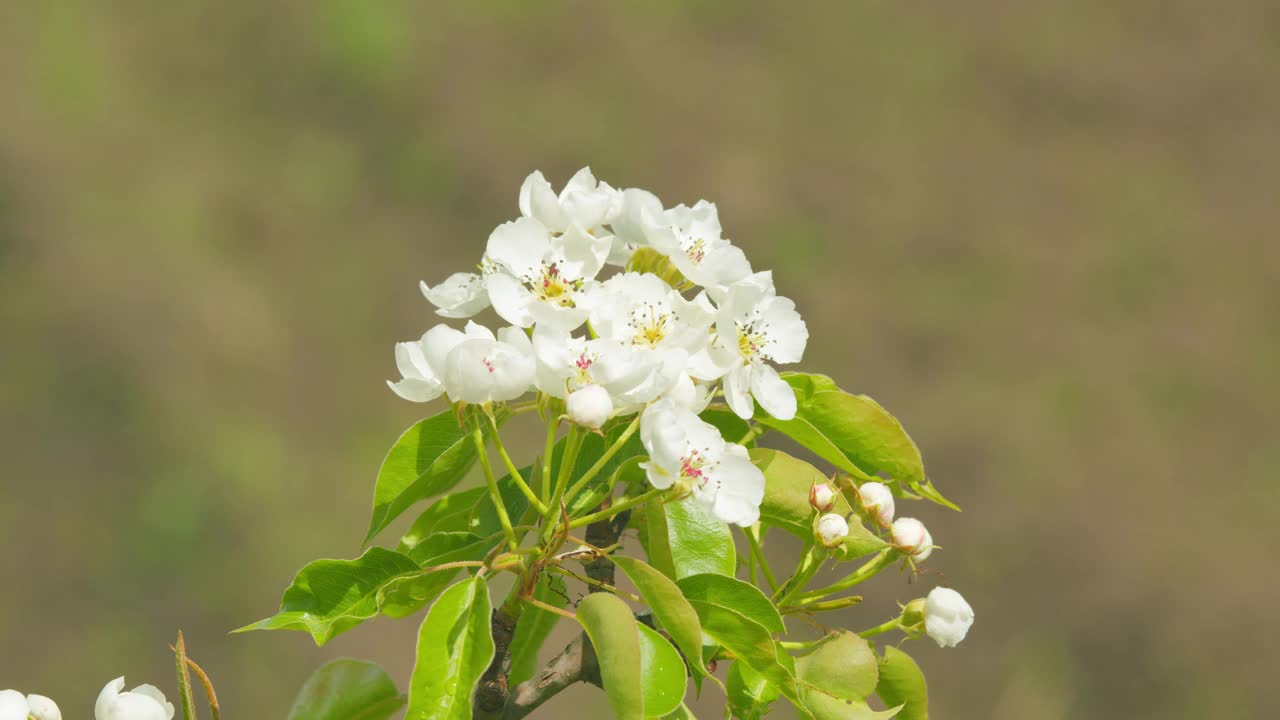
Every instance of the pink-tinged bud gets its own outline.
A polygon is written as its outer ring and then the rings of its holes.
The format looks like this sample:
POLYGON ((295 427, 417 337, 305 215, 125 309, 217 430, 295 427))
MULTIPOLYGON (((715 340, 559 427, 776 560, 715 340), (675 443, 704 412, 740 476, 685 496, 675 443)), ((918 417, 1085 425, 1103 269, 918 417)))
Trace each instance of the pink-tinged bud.
POLYGON ((815 529, 817 540, 826 547, 833 548, 842 544, 849 532, 849 527, 845 518, 839 514, 829 513, 819 518, 815 529))
POLYGON ((881 482, 868 482, 858 487, 858 491, 863 506, 869 516, 882 526, 887 526, 893 521, 895 510, 894 498, 889 488, 881 482))
POLYGON ((614 407, 608 392, 602 387, 598 385, 588 385, 569 394, 566 401, 566 413, 573 422, 591 429, 599 429, 612 415, 614 407))
POLYGON ((834 506, 837 498, 837 491, 827 482, 813 484, 810 491, 809 498, 810 505, 816 510, 823 513, 830 512, 834 506))
POLYGON ((910 517, 897 519, 892 526, 892 536, 894 544, 918 561, 923 561, 928 558, 933 549, 933 539, 921 521, 910 517))

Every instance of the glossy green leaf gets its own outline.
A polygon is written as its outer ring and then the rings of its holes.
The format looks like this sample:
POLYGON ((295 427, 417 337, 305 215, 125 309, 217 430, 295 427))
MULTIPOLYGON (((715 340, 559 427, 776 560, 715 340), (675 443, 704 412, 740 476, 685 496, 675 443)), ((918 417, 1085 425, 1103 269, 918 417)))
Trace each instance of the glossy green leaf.
POLYGON ((828 696, 817 695, 811 698, 807 708, 815 720, 886 720, 897 717, 899 709, 895 707, 884 711, 873 710, 865 701, 841 700, 828 696))
POLYGON ((662 717, 662 720, 698 720, 689 709, 686 705, 682 704, 676 710, 662 717))
POLYGON ((470 435, 461 428, 455 415, 450 409, 418 422, 403 433, 385 457, 377 477, 372 515, 365 542, 369 541, 409 507, 420 500, 449 490, 463 478, 476 459, 476 450, 470 435))
POLYGON ((737 442, 746 435, 750 428, 749 423, 738 416, 730 410, 725 408, 708 408, 699 415, 701 419, 717 428, 724 439, 730 442, 737 442))
POLYGON ((667 631, 694 670, 693 679, 700 690, 702 678, 710 675, 701 661, 702 632, 697 613, 685 598, 677 584, 653 567, 637 559, 615 554, 612 558, 617 567, 631 580, 663 629, 667 631))
POLYGON ((889 543, 870 531, 854 515, 849 522, 849 530, 838 553, 833 553, 833 557, 839 561, 848 561, 858 559, 889 547, 889 543))
POLYGON ((403 706, 405 701, 391 677, 379 666, 373 663, 351 659, 338 659, 325 664, 309 677, 298 694, 286 720, 387 720, 403 706))
MULTIPOLYGON (((742 720, 760 720, 767 716, 773 705, 781 695, 780 688, 742 662, 733 662, 729 668, 726 684, 726 693, 729 709, 735 718, 742 720)), ((794 675, 794 659, 785 653, 778 652, 778 661, 794 675)))
POLYGON ((577 607, 577 617, 591 641, 598 660, 602 682, 617 720, 641 720, 645 718, 644 694, 642 678, 640 636, 634 616, 625 602, 611 594, 602 592, 589 595, 577 607))
POLYGON ((677 577, 670 544, 670 538, 665 505, 661 499, 653 498, 645 503, 643 514, 644 523, 640 530, 642 543, 651 566, 660 571, 667 577, 673 580, 677 577))
MULTIPOLYGON (((393 579, 380 589, 378 595, 378 605, 381 612, 388 617, 399 618, 415 613, 432 600, 449 585, 461 571, 458 567, 434 572, 411 574, 393 579)), ((499 535, 482 538, 466 533, 447 532, 432 535, 416 545, 411 552, 411 558, 426 568, 462 561, 480 561, 497 545, 504 541, 499 535)))
POLYGON ((678 652, 660 633, 641 623, 637 623, 636 627, 639 633, 640 661, 645 714, 650 717, 659 717, 675 711, 680 707, 687 689, 686 665, 678 652))
MULTIPOLYGON (((810 490, 815 483, 825 483, 829 478, 811 464, 778 450, 762 448, 749 450, 751 461, 762 471, 766 480, 765 493, 760 509, 762 522, 782 529, 806 540, 812 537, 812 521, 816 513, 809 502, 810 490)), ((844 515, 850 511, 849 504, 839 495, 832 512, 844 515)))
POLYGON ((853 395, 841 390, 826 376, 787 372, 783 377, 796 391, 798 407, 795 419, 782 421, 760 412, 756 421, 784 433, 828 461, 862 481, 870 480, 875 473, 882 473, 940 503, 955 508, 926 481, 922 458, 918 448, 899 422, 873 399, 864 395, 853 395))
POLYGON ((404 720, 454 720, 471 718, 471 697, 480 678, 493 658, 495 651, 490 625, 491 606, 487 587, 482 577, 473 577, 457 583, 444 592, 430 609, 419 630, 415 665, 410 683, 408 710, 404 720))
POLYGON ((439 532, 464 532, 469 530, 471 513, 474 506, 488 492, 486 487, 478 487, 460 491, 452 492, 438 499, 419 515, 409 529, 402 537, 397 550, 407 553, 409 549, 421 542, 429 535, 439 532))
POLYGON ((736 549, 733 536, 728 525, 714 517, 698 505, 692 498, 665 504, 669 544, 677 579, 703 573, 715 573, 733 576, 736 570, 736 549))
POLYGON ((883 658, 879 661, 879 680, 875 692, 887 706, 902 706, 897 716, 898 720, 928 720, 928 694, 925 676, 915 661, 908 655, 892 646, 885 646, 883 658))
POLYGON ((714 640, 734 654, 738 661, 745 663, 775 686, 804 713, 794 675, 780 662, 777 647, 770 632, 765 626, 734 609, 710 602, 690 600, 690 604, 697 613, 704 632, 714 640))
MULTIPOLYGON (((531 678, 537 670, 539 651, 560 618, 558 614, 527 604, 522 611, 511 646, 512 661, 508 676, 510 685, 514 686, 531 678)), ((534 598, 544 603, 561 608, 566 607, 568 600, 562 582, 552 573, 542 572, 534 589, 534 598)))
POLYGON ((785 629, 782 619, 772 601, 755 586, 735 578, 717 574, 700 574, 683 578, 678 581, 678 588, 689 601, 696 600, 711 603, 733 609, 760 624, 772 633, 783 633, 785 629))
POLYGON ((419 565, 406 555, 378 547, 372 547, 356 560, 322 559, 309 563, 300 570, 284 594, 279 612, 273 616, 235 631, 286 629, 308 631, 319 646, 338 635, 379 613, 377 598, 378 590, 397 577, 419 573, 419 565))
POLYGON ((817 696, 822 695, 842 701, 854 701, 861 702, 875 690, 878 678, 877 659, 866 640, 850 632, 841 631, 828 635, 808 652, 796 659, 796 672, 801 688, 801 696, 812 709, 815 704, 823 704, 817 696))

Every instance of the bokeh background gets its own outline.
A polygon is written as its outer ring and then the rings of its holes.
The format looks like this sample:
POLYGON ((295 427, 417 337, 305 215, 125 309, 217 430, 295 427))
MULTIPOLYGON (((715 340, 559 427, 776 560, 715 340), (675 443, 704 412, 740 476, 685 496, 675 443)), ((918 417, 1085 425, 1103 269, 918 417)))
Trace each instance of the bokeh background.
MULTIPOLYGON (((354 557, 367 520, 374 471, 396 434, 427 411, 387 392, 393 341, 415 337, 435 320, 416 285, 474 263, 491 228, 515 215, 518 183, 538 167, 558 185, 585 163, 614 185, 651 188, 667 202, 717 201, 728 234, 796 300, 813 334, 805 365, 882 401, 914 434, 936 484, 966 512, 912 506, 945 548, 930 564, 974 603, 979 620, 959 650, 912 645, 928 674, 938 719, 1278 717, 1275 610, 1280 408, 1280 5, 1266 0, 1090 2, 480 3, 332 0, 237 3, 60 0, 0 3, 0 683, 56 697, 69 717, 84 717, 102 683, 120 674, 173 689, 167 643, 183 627, 194 655, 213 674, 229 718, 282 718, 303 678, 326 658, 348 655, 379 660, 406 682, 416 622, 375 621, 317 651, 304 634, 225 634, 272 611, 294 570, 315 556, 354 557)), ((939 579, 886 578, 847 623, 868 627, 939 579)), ((547 717, 603 717, 602 695, 585 686, 554 701, 547 717)))

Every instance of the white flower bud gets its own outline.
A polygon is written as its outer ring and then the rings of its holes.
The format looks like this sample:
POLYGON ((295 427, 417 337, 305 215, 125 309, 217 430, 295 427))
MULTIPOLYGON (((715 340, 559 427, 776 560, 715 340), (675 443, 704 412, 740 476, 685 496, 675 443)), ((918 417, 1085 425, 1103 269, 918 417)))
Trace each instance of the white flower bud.
POLYGON ((839 514, 829 513, 819 517, 816 527, 817 538, 825 547, 832 548, 839 546, 847 536, 849 532, 849 527, 845 518, 839 514))
POLYGON ((108 683, 101 692, 95 705, 95 720, 172 720, 176 710, 157 687, 147 684, 141 685, 130 691, 122 691, 126 682, 123 676, 108 683))
POLYGON ((811 487, 809 498, 810 505, 819 512, 825 513, 831 511, 835 504, 837 496, 836 490, 828 483, 814 483, 811 487))
POLYGON ((949 588, 936 587, 927 595, 925 611, 925 625, 927 634, 941 647, 954 647, 964 639, 974 620, 974 613, 972 608, 959 593, 949 588))
POLYGON ((599 429, 612 415, 614 408, 612 400, 607 390, 599 385, 588 385, 569 394, 566 401, 566 413, 573 422, 591 429, 599 429))
POLYGON ((882 526, 888 526, 893 520, 895 509, 895 503, 891 490, 881 482, 867 482, 860 486, 858 490, 862 503, 868 514, 882 526))
POLYGON ((912 556, 918 561, 923 561, 928 558, 933 549, 933 539, 921 521, 910 517, 898 519, 892 523, 892 536, 894 544, 912 556))

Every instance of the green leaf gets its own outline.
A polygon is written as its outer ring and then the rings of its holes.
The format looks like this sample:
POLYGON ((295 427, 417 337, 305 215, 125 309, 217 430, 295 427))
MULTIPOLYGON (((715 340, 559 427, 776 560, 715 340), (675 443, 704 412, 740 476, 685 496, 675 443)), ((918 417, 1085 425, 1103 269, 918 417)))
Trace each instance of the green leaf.
POLYGON ((772 601, 755 586, 735 578, 717 574, 700 574, 683 578, 678 581, 679 589, 688 600, 706 602, 733 609, 760 624, 772 633, 785 632, 785 627, 782 619, 772 601))
POLYGON ((602 682, 617 720, 641 720, 645 719, 644 694, 642 681, 640 636, 634 616, 626 603, 614 595, 602 592, 589 595, 577 607, 577 617, 591 641, 599 662, 602 682))
POLYGON ((369 541, 409 507, 420 500, 449 490, 463 478, 476 458, 476 449, 468 433, 460 427, 456 416, 450 409, 437 415, 420 421, 404 432, 387 454, 379 471, 375 487, 373 511, 365 542, 369 541))
MULTIPOLYGON (((760 720, 765 717, 781 694, 780 688, 742 662, 733 662, 729 669, 726 685, 727 700, 733 716, 742 720, 760 720)), ((779 652, 778 659, 783 666, 794 674, 794 659, 785 653, 779 652)))
POLYGON ((734 609, 710 602, 690 600, 690 604, 697 613, 704 632, 718 643, 733 653, 739 662, 744 662, 776 687, 804 713, 794 675, 779 660, 778 649, 769 630, 765 626, 734 609))
POLYGON ((673 581, 676 577, 675 562, 671 550, 668 525, 665 506, 661 499, 653 498, 645 503, 643 515, 644 525, 640 528, 642 543, 651 565, 673 581))
POLYGON ((843 542, 843 546, 838 554, 833 552, 832 557, 839 561, 847 561, 854 560, 890 547, 888 543, 870 531, 854 516, 849 523, 849 532, 843 542))
POLYGON ((862 701, 875 690, 878 678, 877 659, 866 640, 850 632, 840 631, 828 635, 809 651, 796 659, 796 669, 801 688, 801 696, 812 709, 814 699, 820 695, 843 701, 862 701))
POLYGON ((863 481, 870 480, 875 473, 883 473, 941 504, 958 509, 939 494, 926 479, 921 455, 918 448, 897 420, 873 399, 864 395, 852 395, 841 390, 826 376, 787 372, 783 377, 796 391, 798 407, 794 420, 782 421, 760 412, 756 421, 783 432, 824 459, 863 481))
POLYGON ((680 707, 687 689, 686 666, 679 653, 660 633, 641 623, 636 623, 639 634, 640 662, 645 714, 650 717, 659 717, 675 711, 680 707))
POLYGON ((693 678, 700 691, 702 678, 710 675, 701 661, 702 633, 697 613, 684 597, 679 586, 656 569, 640 560, 615 554, 612 559, 617 567, 623 571, 635 586, 663 629, 667 631, 694 671, 693 678))
POLYGON ((422 512, 409 529, 402 537, 397 549, 405 553, 434 532, 464 532, 468 530, 472 509, 481 498, 486 496, 487 488, 477 487, 448 494, 438 499, 422 512))
POLYGON ((732 576, 736 570, 736 548, 729 526, 698 506, 692 497, 681 501, 665 504, 669 544, 677 579, 703 573, 716 573, 732 576))
POLYGON ((697 720, 697 719, 685 704, 681 704, 676 710, 662 717, 662 720, 697 720))
POLYGON ((490 629, 490 601, 487 587, 482 577, 473 577, 453 585, 433 604, 419 630, 415 665, 410 683, 409 707, 404 720, 450 720, 471 718, 471 697, 477 683, 494 656, 495 648, 490 629))
POLYGON ((892 708, 888 710, 880 711, 873 710, 864 701, 840 700, 829 696, 815 695, 810 701, 807 708, 815 720, 887 720, 898 716, 899 708, 892 708))
POLYGON ((378 547, 372 547, 356 560, 321 559, 309 563, 300 570, 284 593, 280 610, 273 616, 235 631, 287 629, 310 632, 318 646, 322 645, 339 634, 378 614, 378 590, 395 578, 420 572, 419 564, 406 555, 378 547))
POLYGON ((724 439, 730 442, 736 442, 745 436, 750 428, 749 423, 738 416, 730 410, 721 408, 708 408, 699 415, 701 419, 717 428, 724 439))
POLYGON ((391 677, 379 666, 373 663, 345 658, 329 662, 314 672, 307 680, 298 694, 286 720, 387 720, 403 706, 405 699, 400 693, 391 677))
POLYGON ((874 692, 889 706, 901 705, 897 720, 928 720, 928 696, 926 680, 923 673, 915 661, 908 655, 892 646, 886 646, 884 652, 884 656, 879 665, 879 681, 874 692))
MULTIPOLYGON (((474 534, 486 536, 501 532, 502 528, 497 512, 492 500, 486 491, 473 507, 469 528, 474 534)), ((507 474, 497 481, 500 496, 513 524, 517 524, 529 506, 528 499, 518 487, 511 475, 507 474)), ((533 470, 530 465, 520 469, 521 474, 526 480, 532 477, 533 470)))
MULTIPOLYGON (((782 529, 806 540, 812 538, 812 522, 815 512, 809 502, 810 490, 815 483, 825 483, 829 479, 814 466, 781 451, 762 448, 749 450, 749 457, 765 476, 765 493, 760 509, 762 522, 782 529)), ((851 510, 844 497, 838 496, 833 512, 844 515, 851 510)))
MULTIPOLYGON (((512 659, 509 674, 509 683, 512 687, 533 677, 538 667, 538 657, 540 649, 560 618, 558 614, 544 610, 532 605, 526 605, 522 611, 511 646, 512 659)), ((551 573, 543 572, 539 577, 533 593, 534 598, 544 603, 561 608, 565 607, 568 600, 563 590, 557 592, 551 585, 556 579, 551 573)))
MULTIPOLYGON (((422 572, 392 579, 378 591, 378 606, 383 615, 394 618, 404 617, 416 612, 432 600, 450 584, 460 571, 458 567, 434 572, 422 572)), ((469 533, 444 532, 430 536, 412 548, 411 557, 424 567, 429 567, 462 561, 477 561, 482 559, 497 545, 504 541, 499 537, 480 538, 469 533)))

